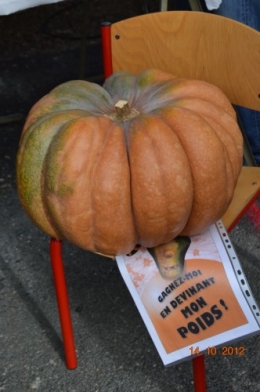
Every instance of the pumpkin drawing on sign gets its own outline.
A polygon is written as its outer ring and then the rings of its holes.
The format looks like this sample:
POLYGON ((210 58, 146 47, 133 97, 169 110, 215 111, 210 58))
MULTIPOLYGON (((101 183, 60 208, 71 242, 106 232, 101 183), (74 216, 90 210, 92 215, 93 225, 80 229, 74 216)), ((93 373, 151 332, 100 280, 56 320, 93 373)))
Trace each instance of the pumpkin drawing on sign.
POLYGON ((183 274, 185 265, 185 256, 191 242, 190 238, 186 236, 177 236, 171 241, 165 244, 161 244, 155 247, 151 248, 146 248, 154 260, 156 264, 162 278, 172 280, 178 276, 183 274))
POLYGON ((187 236, 198 234, 222 217, 231 202, 242 164, 242 138, 233 108, 226 96, 217 87, 202 81, 176 78, 159 70, 147 70, 136 76, 126 72, 116 73, 106 80, 103 87, 86 81, 70 81, 56 87, 33 106, 27 118, 21 137, 17 158, 17 181, 19 197, 25 210, 36 225, 50 236, 67 240, 82 248, 112 256, 130 252, 136 244, 150 248, 170 241, 178 235, 187 236))

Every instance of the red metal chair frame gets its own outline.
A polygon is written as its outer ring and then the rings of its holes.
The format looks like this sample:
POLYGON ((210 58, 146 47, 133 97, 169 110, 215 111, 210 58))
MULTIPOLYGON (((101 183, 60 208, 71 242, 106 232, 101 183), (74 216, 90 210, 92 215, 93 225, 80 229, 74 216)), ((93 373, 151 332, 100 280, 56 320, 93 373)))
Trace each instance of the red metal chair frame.
POLYGON ((62 256, 62 241, 51 237, 50 246, 50 254, 53 276, 58 308, 64 348, 65 358, 66 365, 68 369, 74 369, 77 367, 77 363, 76 350, 74 340, 73 330, 70 311, 68 294, 65 274, 62 256))

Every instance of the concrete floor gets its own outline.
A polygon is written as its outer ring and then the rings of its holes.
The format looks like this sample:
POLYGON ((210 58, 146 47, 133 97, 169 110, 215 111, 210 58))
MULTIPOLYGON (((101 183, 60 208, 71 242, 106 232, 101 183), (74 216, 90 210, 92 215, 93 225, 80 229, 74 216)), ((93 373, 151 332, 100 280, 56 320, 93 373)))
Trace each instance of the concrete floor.
MULTIPOLYGON (((1 314, 0 323, 1 368, 0 391, 38 392, 117 392, 148 392, 193 391, 192 366, 190 360, 168 368, 164 368, 114 261, 87 252, 68 244, 64 243, 64 258, 79 365, 76 370, 70 371, 65 368, 56 302, 49 259, 49 238, 34 227, 22 209, 18 200, 15 181, 15 159, 23 120, 1 125, 0 162, 0 299, 1 314)), ((23 40, 25 32, 19 37, 21 43, 19 51, 19 40, 12 44, 10 36, 0 63, 0 87, 1 115, 19 113, 25 116, 32 104, 53 87, 66 80, 77 78, 80 55, 80 41, 71 41, 55 38, 48 45, 46 36, 38 36, 37 45, 23 40), (42 52, 40 38, 45 44, 42 52)), ((209 392, 253 392, 260 391, 260 335, 242 341, 247 353, 242 357, 206 357, 207 386, 209 392)), ((260 205, 259 200, 233 231, 231 238, 257 302, 260 303, 260 232, 260 221, 255 218, 260 205)), ((86 76, 91 77, 102 73, 100 46, 99 40, 95 38, 87 47, 86 76)), ((45 11, 49 18, 54 11, 51 6, 40 12, 40 8, 5 20, 5 30, 11 35, 14 20, 24 26, 30 16, 42 18, 45 11)), ((56 12, 61 11, 65 5, 61 4, 54 7, 56 12)), ((0 17, 0 31, 4 23, 0 17)), ((68 26, 61 19, 61 26, 68 26)))

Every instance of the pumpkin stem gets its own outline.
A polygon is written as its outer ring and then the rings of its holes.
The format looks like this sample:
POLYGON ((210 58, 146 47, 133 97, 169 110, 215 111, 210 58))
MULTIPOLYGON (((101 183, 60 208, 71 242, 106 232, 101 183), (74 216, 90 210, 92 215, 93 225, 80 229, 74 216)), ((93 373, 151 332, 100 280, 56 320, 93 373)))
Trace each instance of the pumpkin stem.
POLYGON ((123 100, 119 100, 115 105, 116 114, 118 118, 123 117, 129 114, 130 109, 127 101, 123 100))
POLYGON ((140 113, 134 108, 130 108, 127 101, 123 100, 119 100, 115 105, 115 113, 112 114, 107 117, 109 117, 114 120, 117 121, 125 121, 135 117, 140 113))

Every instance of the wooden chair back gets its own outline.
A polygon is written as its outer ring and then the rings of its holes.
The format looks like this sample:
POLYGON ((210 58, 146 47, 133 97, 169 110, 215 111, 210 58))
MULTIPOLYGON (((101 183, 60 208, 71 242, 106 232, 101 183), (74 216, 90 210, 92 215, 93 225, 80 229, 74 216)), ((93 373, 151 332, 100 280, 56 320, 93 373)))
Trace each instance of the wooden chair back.
POLYGON ((253 29, 231 19, 206 13, 190 11, 168 11, 142 15, 111 24, 111 49, 112 53, 111 64, 113 72, 124 70, 137 74, 146 68, 157 68, 180 77, 196 79, 201 79, 216 85, 227 95, 232 103, 252 109, 260 110, 260 33, 253 29))

